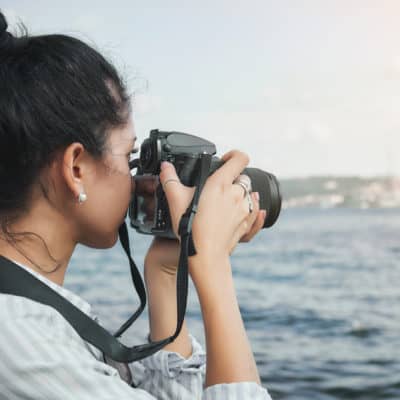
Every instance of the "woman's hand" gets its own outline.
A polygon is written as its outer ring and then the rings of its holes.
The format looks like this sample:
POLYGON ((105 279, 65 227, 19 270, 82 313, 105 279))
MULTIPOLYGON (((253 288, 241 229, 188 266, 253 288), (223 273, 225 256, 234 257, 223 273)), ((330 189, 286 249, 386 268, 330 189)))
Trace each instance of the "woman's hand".
MULTIPOLYGON (((179 262, 180 252, 180 241, 177 239, 171 239, 158 237, 154 237, 152 242, 147 252, 145 262, 146 270, 149 268, 156 269, 161 272, 174 277, 176 275, 179 262)), ((240 242, 249 242, 257 234, 264 224, 265 210, 257 212, 258 206, 259 208, 258 202, 254 202, 254 210, 249 221, 250 228, 246 234, 240 239, 240 242)))
MULTIPOLYGON (((233 183, 234 179, 241 173, 248 163, 248 156, 238 151, 228 152, 222 159, 226 162, 212 176, 208 178, 201 195, 197 212, 194 220, 192 232, 197 253, 206 253, 211 256, 218 257, 231 254, 236 245, 240 241, 248 241, 257 234, 263 225, 265 217, 265 211, 260 211, 257 195, 253 192, 252 197, 254 208, 253 212, 249 213, 248 203, 244 196, 243 188, 233 183)), ((160 175, 160 180, 166 194, 169 206, 174 232, 178 237, 178 228, 180 220, 193 198, 194 188, 189 188, 181 184, 173 165, 169 163, 163 163, 160 175)))
POLYGON ((266 216, 266 210, 260 210, 259 205, 259 193, 255 191, 253 200, 254 208, 253 213, 249 217, 249 230, 241 237, 240 242, 246 243, 251 241, 254 236, 261 230, 264 224, 266 216))
MULTIPOLYGON (((258 371, 244 327, 237 300, 232 276, 229 255, 240 239, 249 240, 261 229, 265 216, 259 209, 259 205, 255 194, 253 194, 254 211, 250 214, 248 203, 241 186, 233 183, 248 164, 248 158, 245 154, 235 151, 227 154, 223 157, 225 162, 207 181, 202 192, 192 229, 194 243, 197 252, 196 256, 190 258, 189 269, 199 297, 205 329, 207 353, 206 386, 225 383, 246 381, 260 383, 258 371)), ((162 165, 160 179, 167 197, 175 234, 182 215, 190 203, 194 191, 181 184, 173 166, 167 163, 162 165)))

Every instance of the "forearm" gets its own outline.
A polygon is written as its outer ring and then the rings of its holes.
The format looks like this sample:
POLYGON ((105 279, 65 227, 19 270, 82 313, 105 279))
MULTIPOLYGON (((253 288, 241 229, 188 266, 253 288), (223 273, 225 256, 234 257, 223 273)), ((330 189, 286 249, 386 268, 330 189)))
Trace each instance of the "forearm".
POLYGON ((192 275, 200 301, 205 328, 207 355, 206 387, 221 383, 241 382, 246 381, 260 383, 259 375, 254 358, 247 336, 239 309, 234 286, 229 258, 221 260, 209 260, 196 256, 191 259, 191 267, 192 275), (207 270, 213 270, 213 274, 207 274, 207 270))
MULTIPOLYGON (((152 341, 160 340, 171 336, 175 331, 177 323, 176 286, 176 275, 163 272, 161 266, 155 261, 150 259, 146 259, 145 264, 145 279, 148 295, 149 325, 150 325, 150 337, 152 341)), ((175 341, 164 347, 165 350, 176 352, 187 359, 192 353, 192 348, 186 322, 184 322, 180 333, 175 341)))

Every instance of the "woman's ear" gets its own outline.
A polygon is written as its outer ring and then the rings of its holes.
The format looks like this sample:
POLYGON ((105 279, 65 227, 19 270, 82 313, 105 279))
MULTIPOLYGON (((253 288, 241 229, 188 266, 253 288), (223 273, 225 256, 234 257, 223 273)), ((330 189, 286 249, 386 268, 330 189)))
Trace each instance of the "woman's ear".
POLYGON ((61 173, 67 186, 75 198, 78 198, 80 193, 84 192, 84 178, 89 168, 89 159, 88 154, 85 150, 84 146, 80 143, 74 142, 67 147, 64 151, 61 158, 62 162, 61 169, 61 173))

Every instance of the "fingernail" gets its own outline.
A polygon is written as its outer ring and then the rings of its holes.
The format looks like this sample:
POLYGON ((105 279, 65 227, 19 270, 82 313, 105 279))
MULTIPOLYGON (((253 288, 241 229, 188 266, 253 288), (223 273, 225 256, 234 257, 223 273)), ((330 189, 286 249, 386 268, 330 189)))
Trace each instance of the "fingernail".
POLYGON ((258 192, 254 192, 254 195, 257 201, 259 201, 260 197, 258 192))

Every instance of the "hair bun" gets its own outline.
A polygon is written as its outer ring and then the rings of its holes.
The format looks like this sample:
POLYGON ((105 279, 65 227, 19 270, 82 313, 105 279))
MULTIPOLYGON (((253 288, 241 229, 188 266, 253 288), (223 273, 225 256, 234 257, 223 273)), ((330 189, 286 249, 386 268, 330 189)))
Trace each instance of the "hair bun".
POLYGON ((5 17, 3 13, 0 12, 0 48, 5 48, 9 44, 9 40, 13 38, 12 34, 7 31, 8 25, 8 24, 5 17))
POLYGON ((2 37, 7 30, 8 26, 5 16, 0 11, 0 37, 2 37))

